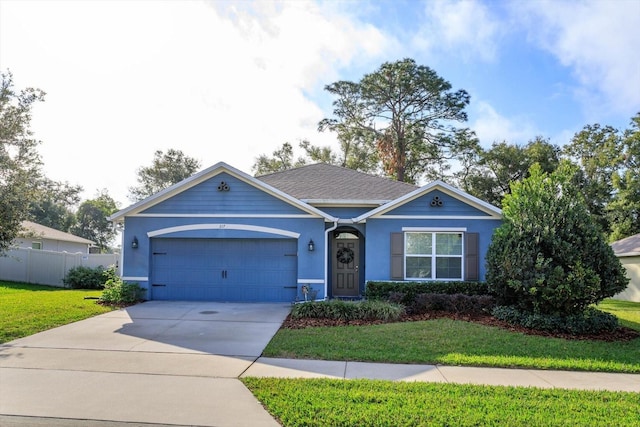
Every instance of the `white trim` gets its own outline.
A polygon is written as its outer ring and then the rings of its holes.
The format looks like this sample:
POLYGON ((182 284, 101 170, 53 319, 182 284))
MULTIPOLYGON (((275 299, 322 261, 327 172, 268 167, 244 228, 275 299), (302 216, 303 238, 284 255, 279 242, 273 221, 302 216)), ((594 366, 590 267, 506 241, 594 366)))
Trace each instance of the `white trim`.
POLYGON ((467 232, 467 227, 403 227, 402 230, 404 232, 459 232, 467 232))
POLYGON ((628 252, 624 253, 619 253, 615 254, 617 258, 618 257, 627 257, 640 256, 640 252, 628 252))
MULTIPOLYGON (((454 216, 448 215, 448 216, 418 215, 384 215, 374 218, 377 219, 409 219, 430 220, 443 219, 450 220, 454 220, 458 219, 463 220, 499 220, 499 218, 492 216, 454 216)), ((356 218, 354 221, 358 220, 356 218)))
POLYGON ((319 216, 307 214, 176 214, 169 213, 165 214, 160 213, 156 214, 152 213, 143 213, 130 216, 135 217, 165 218, 281 218, 285 219, 306 218, 319 218, 319 216))
POLYGON ((147 233, 148 238, 156 237, 167 234, 185 231, 202 230, 211 230, 218 229, 223 230, 227 229, 232 230, 237 230, 266 233, 299 239, 300 233, 275 228, 241 224, 228 224, 218 223, 216 224, 194 224, 179 226, 165 228, 151 231, 147 233))
POLYGON ((121 279, 124 281, 149 281, 149 278, 145 276, 123 276, 121 279))
POLYGON ((271 186, 223 162, 220 162, 200 172, 149 197, 115 213, 107 218, 110 221, 123 221, 126 216, 132 216, 138 214, 144 210, 149 208, 220 174, 225 173, 258 189, 304 211, 321 217, 328 221, 334 221, 333 217, 322 211, 271 186))
MULTIPOLYGON (((450 185, 440 180, 436 180, 377 208, 362 215, 354 219, 355 222, 362 222, 371 217, 379 218, 387 212, 392 210, 437 189, 467 204, 488 214, 488 219, 502 219, 502 211, 498 208, 480 199, 450 185)), ((463 219, 478 219, 483 217, 476 218, 474 217, 453 217, 463 219)), ((401 217, 396 219, 411 219, 401 217)), ((429 218, 419 218, 422 219, 431 219, 429 218)))
POLYGON ((326 280, 322 279, 298 279, 297 282, 299 284, 324 284, 326 280))
POLYGON ((404 281, 463 281, 465 276, 465 239, 464 234, 466 230, 440 228, 436 227, 413 230, 405 230, 403 227, 404 246, 403 251, 404 273, 404 281), (438 238, 432 235, 444 234, 447 233, 460 233, 462 237, 461 242, 461 255, 440 255, 436 254, 436 239, 438 238), (432 254, 407 254, 407 237, 408 233, 431 233, 433 238, 432 245, 432 254), (407 257, 420 258, 428 257, 431 258, 431 278, 416 278, 407 276, 407 257), (437 270, 437 258, 453 258, 460 259, 461 263, 461 278, 436 278, 437 270))
POLYGON ((314 206, 346 207, 367 207, 380 206, 384 204, 389 202, 391 200, 371 200, 365 199, 361 200, 349 199, 346 200, 342 199, 300 199, 304 202, 314 206))

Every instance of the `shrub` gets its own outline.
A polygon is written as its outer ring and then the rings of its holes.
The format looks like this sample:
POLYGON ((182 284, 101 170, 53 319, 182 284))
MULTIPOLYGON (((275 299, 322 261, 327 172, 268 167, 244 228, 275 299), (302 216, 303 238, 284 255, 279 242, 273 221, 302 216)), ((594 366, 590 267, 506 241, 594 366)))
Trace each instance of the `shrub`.
POLYGON ((489 295, 442 294, 434 293, 418 294, 412 304, 407 307, 408 313, 417 314, 427 313, 431 311, 443 311, 461 314, 468 314, 473 315, 490 313, 495 305, 495 299, 489 295))
POLYGON ((390 321, 399 319, 404 313, 404 308, 400 305, 382 301, 374 301, 370 300, 362 301, 353 301, 332 300, 328 301, 318 301, 296 304, 293 308, 291 314, 292 318, 324 318, 348 321, 355 320, 377 320, 390 321))
POLYGON ((564 164, 551 174, 544 174, 536 164, 531 168, 529 177, 512 185, 512 193, 504 197, 503 206, 504 222, 495 232, 486 256, 489 291, 496 296, 500 305, 512 305, 528 313, 561 315, 582 313, 587 307, 621 291, 627 286, 628 280, 621 265, 592 218, 579 188, 573 182, 576 171, 572 166, 564 164))
POLYGON ((389 300, 390 296, 395 293, 404 295, 404 299, 396 302, 408 305, 413 301, 418 294, 430 293, 451 294, 480 295, 488 294, 488 288, 486 283, 482 282, 460 281, 436 281, 414 282, 397 282, 375 281, 368 281, 366 288, 365 295, 367 299, 376 299, 389 300))
POLYGON ((604 332, 613 332, 619 325, 617 317, 611 314, 600 311, 592 307, 588 307, 582 313, 566 315, 529 313, 518 309, 512 306, 497 306, 492 311, 493 316, 502 321, 532 329, 554 332, 561 332, 576 335, 581 335, 598 334, 604 332))
POLYGON ((104 273, 105 271, 104 267, 100 266, 95 268, 91 268, 82 266, 74 267, 69 270, 63 279, 63 284, 68 287, 75 289, 103 289, 105 281, 104 273))
POLYGON ((143 300, 143 297, 146 290, 142 288, 136 283, 126 283, 122 281, 122 279, 113 274, 107 280, 105 284, 104 289, 99 301, 106 304, 122 305, 123 304, 134 304, 143 300))

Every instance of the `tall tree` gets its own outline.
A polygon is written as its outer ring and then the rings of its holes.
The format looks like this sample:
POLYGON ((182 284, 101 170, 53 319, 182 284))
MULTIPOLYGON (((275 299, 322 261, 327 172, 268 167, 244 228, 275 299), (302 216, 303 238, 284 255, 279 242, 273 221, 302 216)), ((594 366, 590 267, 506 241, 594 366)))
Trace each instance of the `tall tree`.
POLYGON ((326 90, 337 98, 333 103, 335 118, 325 118, 319 124, 319 129, 333 131, 348 142, 350 135, 360 135, 364 141, 375 141, 378 154, 387 175, 401 181, 416 182, 432 162, 453 157, 454 139, 443 137, 456 130, 452 123, 467 121, 467 116, 464 109, 469 103, 469 95, 464 89, 453 92, 451 84, 429 67, 418 65, 412 58, 384 63, 377 71, 365 75, 359 82, 339 81, 326 86, 326 90))
POLYGON ((603 232, 608 235, 610 231, 609 219, 606 214, 606 207, 612 200, 614 191, 612 177, 621 167, 623 160, 622 138, 619 131, 610 126, 602 126, 595 124, 586 126, 572 138, 571 143, 565 146, 563 153, 580 166, 580 172, 577 177, 578 183, 581 187, 591 214, 594 215, 603 232))
POLYGON ((37 189, 37 193, 34 199, 30 201, 29 214, 29 218, 35 222, 58 230, 68 232, 75 222, 75 216, 74 209, 80 201, 80 194, 82 191, 82 187, 78 185, 72 185, 67 182, 59 182, 43 177, 38 184, 37 189))
POLYGON ((640 233, 640 112, 631 121, 631 127, 625 131, 622 142, 623 148, 623 160, 621 169, 613 175, 612 184, 614 191, 613 200, 606 206, 611 228, 610 240, 614 241, 640 233))
POLYGON ((271 158, 264 154, 263 154, 256 158, 255 162, 252 168, 256 176, 283 171, 306 164, 306 160, 301 157, 294 161, 293 147, 290 142, 285 142, 281 147, 273 151, 271 158))
POLYGON ((118 210, 116 202, 109 195, 107 190, 104 189, 97 194, 96 199, 87 200, 81 203, 76 214, 77 222, 71 229, 72 234, 94 241, 103 253, 109 251, 109 246, 115 235, 115 231, 112 225, 106 218, 118 210))
POLYGON ((35 195, 37 190, 35 184, 41 175, 41 160, 36 148, 39 143, 33 136, 31 129, 32 108, 35 103, 44 100, 45 93, 41 90, 29 88, 15 92, 12 73, 0 73, 0 255, 5 252, 22 229, 21 222, 28 218, 29 202, 35 195))
POLYGON ((539 136, 523 146, 512 144, 506 142, 494 143, 489 150, 480 150, 477 156, 477 162, 471 173, 467 177, 463 189, 473 195, 497 206, 501 206, 503 197, 511 192, 511 184, 520 181, 528 176, 530 167, 534 164, 539 164, 543 173, 551 173, 558 167, 561 149, 539 136))
POLYGON ((195 173, 200 167, 200 162, 194 158, 185 155, 181 150, 170 149, 165 153, 160 150, 155 151, 152 166, 139 168, 137 172, 138 176, 137 180, 140 185, 129 188, 129 198, 133 201, 139 201, 187 178, 195 173))

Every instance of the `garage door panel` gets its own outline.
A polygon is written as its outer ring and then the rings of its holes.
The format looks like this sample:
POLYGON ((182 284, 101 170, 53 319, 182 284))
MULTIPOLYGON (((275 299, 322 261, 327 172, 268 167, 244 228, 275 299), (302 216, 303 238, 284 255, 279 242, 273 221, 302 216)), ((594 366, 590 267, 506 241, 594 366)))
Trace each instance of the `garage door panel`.
POLYGON ((293 301, 296 293, 297 261, 297 241, 290 239, 163 239, 159 238, 152 241, 152 278, 151 299, 232 301, 293 301))

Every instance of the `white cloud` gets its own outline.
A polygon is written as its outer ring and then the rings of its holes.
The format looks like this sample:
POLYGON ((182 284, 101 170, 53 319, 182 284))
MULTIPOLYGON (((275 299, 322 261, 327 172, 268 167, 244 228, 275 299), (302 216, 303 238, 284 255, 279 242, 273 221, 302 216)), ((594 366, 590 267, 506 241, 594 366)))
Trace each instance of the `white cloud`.
POLYGON ((483 147, 489 147, 495 142, 500 142, 505 141, 511 144, 525 144, 532 139, 538 134, 534 126, 527 118, 521 117, 507 117, 499 113, 488 103, 484 101, 475 101, 470 105, 471 116, 475 118, 469 127, 475 131, 483 147))
POLYGON ((474 59, 480 59, 484 61, 493 61, 497 54, 497 39, 502 32, 500 22, 487 6, 476 0, 439 0, 426 2, 424 9, 426 16, 426 22, 414 39, 415 44, 424 49, 447 53, 453 56, 460 57, 467 61, 474 59))
POLYGON ((640 107, 640 56, 637 52, 640 45, 640 3, 635 0, 620 0, 614 1, 591 0, 578 2, 556 1, 513 2, 513 14, 518 17, 528 31, 531 39, 540 46, 553 54, 563 65, 571 68, 579 84, 575 91, 576 96, 583 101, 588 115, 595 117, 605 115, 608 109, 618 113, 633 115, 640 107))
POLYGON ((47 177, 85 186, 86 197, 93 197, 96 189, 107 188, 114 198, 126 206, 127 188, 136 184, 136 169, 151 162, 154 150, 176 148, 202 161, 203 168, 223 160, 248 173, 258 154, 269 153, 286 141, 308 138, 315 144, 333 144, 333 135, 316 133, 317 122, 326 114, 307 96, 338 77, 340 69, 356 61, 380 57, 390 45, 380 31, 326 5, 304 2, 284 2, 230 3, 183 1, 2 1, 0 7, 0 68, 14 72, 16 87, 35 86, 47 91, 46 102, 35 109, 33 120, 34 136, 44 141, 39 150, 43 156, 47 177))

